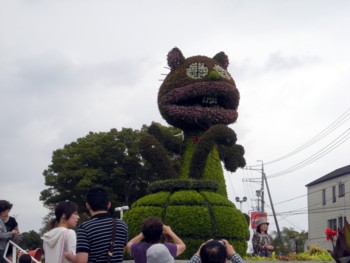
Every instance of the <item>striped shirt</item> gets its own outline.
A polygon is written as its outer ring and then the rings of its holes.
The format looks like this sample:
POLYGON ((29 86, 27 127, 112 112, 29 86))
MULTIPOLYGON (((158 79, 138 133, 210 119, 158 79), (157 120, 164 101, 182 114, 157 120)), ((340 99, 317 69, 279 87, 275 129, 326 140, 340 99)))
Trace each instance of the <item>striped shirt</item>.
MULTIPOLYGON (((93 263, 106 262, 108 255, 108 249, 109 249, 112 236, 113 222, 112 223, 113 218, 109 216, 106 212, 102 214, 98 214, 94 216, 89 220, 85 222, 80 225, 77 231, 77 246, 76 253, 83 252, 89 254, 88 261, 89 263, 93 263)), ((127 243, 128 237, 128 231, 126 223, 124 221, 117 219, 113 219, 116 220, 115 244, 112 257, 111 262, 115 263, 119 263, 123 262, 123 256, 124 248, 127 243)))

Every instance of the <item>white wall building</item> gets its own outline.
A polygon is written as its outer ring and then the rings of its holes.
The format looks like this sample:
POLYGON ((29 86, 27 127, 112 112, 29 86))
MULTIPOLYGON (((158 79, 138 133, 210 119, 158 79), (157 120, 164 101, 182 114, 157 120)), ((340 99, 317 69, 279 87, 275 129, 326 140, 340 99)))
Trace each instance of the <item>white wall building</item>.
POLYGON ((342 229, 344 225, 344 218, 346 217, 348 222, 350 222, 350 165, 349 165, 333 171, 306 185, 308 196, 308 247, 311 248, 311 246, 316 245, 328 250, 332 250, 332 246, 331 241, 327 241, 326 238, 325 231, 327 227, 331 228, 334 230, 342 229))

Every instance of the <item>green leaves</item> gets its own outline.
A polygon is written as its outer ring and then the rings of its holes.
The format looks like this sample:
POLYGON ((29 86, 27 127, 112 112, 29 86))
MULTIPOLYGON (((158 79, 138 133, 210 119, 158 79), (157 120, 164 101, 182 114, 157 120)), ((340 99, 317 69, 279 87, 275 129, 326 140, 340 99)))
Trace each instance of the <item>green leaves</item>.
POLYGON ((113 206, 126 205, 130 205, 139 198, 146 194, 147 185, 158 177, 146 164, 140 153, 139 144, 141 133, 140 131, 127 128, 123 128, 122 130, 112 129, 108 132, 101 132, 95 133, 91 132, 85 136, 53 152, 51 163, 43 173, 45 180, 46 189, 41 192, 40 200, 44 201, 44 206, 51 207, 57 202, 68 199, 73 200, 77 203, 81 212, 85 212, 85 195, 88 189, 93 185, 97 184, 106 186, 110 193, 111 202, 113 206))

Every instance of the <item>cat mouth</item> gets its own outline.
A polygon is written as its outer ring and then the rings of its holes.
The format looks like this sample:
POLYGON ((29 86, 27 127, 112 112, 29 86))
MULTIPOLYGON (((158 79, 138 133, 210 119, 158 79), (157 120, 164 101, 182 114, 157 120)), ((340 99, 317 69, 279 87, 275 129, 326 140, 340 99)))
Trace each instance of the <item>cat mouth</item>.
POLYGON ((229 124, 235 122, 238 116, 237 111, 239 100, 239 93, 234 84, 223 82, 208 83, 208 82, 197 83, 191 84, 172 90, 160 98, 159 104, 160 110, 165 119, 175 126, 183 128, 186 127, 192 127, 197 125, 207 127, 216 124, 229 124))

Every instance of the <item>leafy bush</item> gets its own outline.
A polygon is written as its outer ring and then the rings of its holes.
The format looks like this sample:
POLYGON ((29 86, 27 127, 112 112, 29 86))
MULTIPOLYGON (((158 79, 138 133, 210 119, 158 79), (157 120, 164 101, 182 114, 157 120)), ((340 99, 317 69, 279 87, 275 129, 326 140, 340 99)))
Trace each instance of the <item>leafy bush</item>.
POLYGON ((124 219, 129 227, 129 237, 132 238, 140 233, 140 226, 143 220, 149 216, 156 216, 162 219, 163 222, 171 227, 176 234, 184 241, 187 247, 186 252, 179 259, 189 259, 197 250, 202 243, 210 238, 227 239, 235 248, 238 253, 245 255, 247 247, 247 239, 249 238, 248 223, 243 214, 226 198, 217 193, 207 191, 185 190, 172 192, 164 192, 164 191, 148 195, 135 202, 131 209, 125 213, 124 219))
POLYGON ((143 197, 136 201, 132 206, 132 207, 143 206, 153 205, 154 206, 162 206, 166 203, 168 202, 170 194, 169 192, 159 192, 156 194, 151 194, 143 197))
POLYGON ((187 205, 192 205, 199 204, 197 205, 203 204, 205 200, 201 194, 196 191, 192 191, 194 190, 190 191, 178 191, 171 195, 170 200, 170 204, 175 205, 184 205, 189 204, 187 205))
POLYGON ((321 262, 330 261, 334 261, 330 253, 323 249, 316 246, 313 246, 311 249, 305 252, 297 254, 290 254, 286 256, 276 256, 274 252, 272 253, 272 257, 270 258, 261 257, 257 256, 251 257, 245 257, 243 258, 247 261, 282 261, 280 260, 287 261, 323 261, 321 262))
POLYGON ((191 189, 196 190, 206 190, 217 191, 219 187, 218 183, 216 181, 212 180, 203 180, 183 179, 179 179, 177 180, 166 180, 158 181, 154 182, 149 185, 149 190, 152 194, 153 193, 160 191, 167 191, 172 192, 180 190, 187 190, 191 189))

